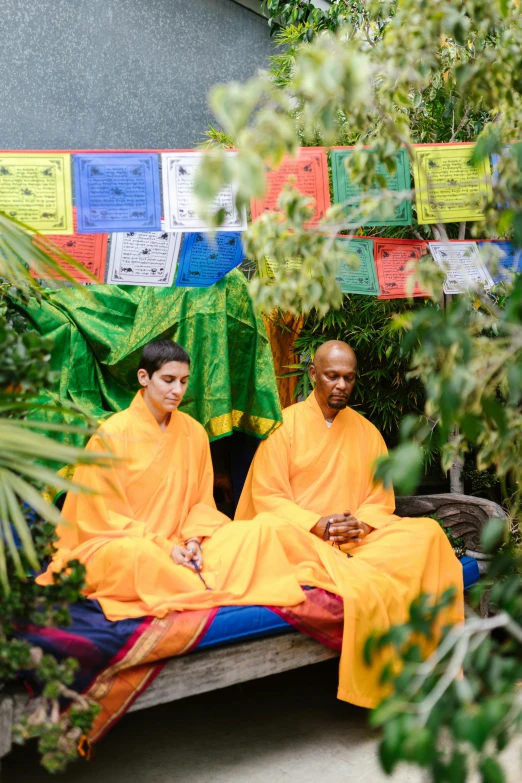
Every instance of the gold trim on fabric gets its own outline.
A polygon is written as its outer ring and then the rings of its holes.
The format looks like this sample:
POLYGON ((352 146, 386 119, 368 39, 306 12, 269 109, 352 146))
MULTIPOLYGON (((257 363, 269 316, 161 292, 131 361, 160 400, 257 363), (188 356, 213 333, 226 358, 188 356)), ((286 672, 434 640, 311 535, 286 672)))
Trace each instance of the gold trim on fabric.
POLYGON ((271 419, 249 415, 242 411, 234 410, 233 411, 214 418, 210 419, 206 426, 207 431, 211 439, 218 438, 231 433, 233 429, 237 429, 264 437, 268 436, 270 432, 280 426, 281 422, 271 419))
MULTIPOLYGON (((46 502, 52 504, 61 490, 51 486, 48 484, 42 492, 42 496, 46 502)), ((68 464, 59 469, 56 474, 61 477, 68 480, 72 480, 75 470, 76 465, 68 464)))
MULTIPOLYGON (((114 712, 110 713, 108 718, 97 728, 93 727, 93 732, 89 737, 91 742, 94 743, 110 729, 127 711, 133 702, 147 687, 149 682, 155 675, 156 669, 160 663, 156 662, 151 665, 149 671, 145 674, 138 687, 139 691, 136 695, 136 689, 131 690, 124 700, 114 712)), ((105 707, 107 713, 108 711, 105 707)))
POLYGON ((150 624, 146 631, 141 635, 139 639, 125 655, 113 665, 107 668, 99 675, 86 693, 86 696, 99 702, 107 695, 115 681, 115 677, 121 670, 141 664, 147 656, 165 635, 167 632, 170 624, 163 618, 155 618, 150 624))

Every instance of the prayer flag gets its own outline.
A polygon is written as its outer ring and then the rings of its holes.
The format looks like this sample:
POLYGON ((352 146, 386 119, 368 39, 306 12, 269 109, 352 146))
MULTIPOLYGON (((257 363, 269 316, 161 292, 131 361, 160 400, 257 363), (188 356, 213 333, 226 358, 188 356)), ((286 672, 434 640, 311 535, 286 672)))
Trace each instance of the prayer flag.
MULTIPOLYGON (((368 191, 363 191, 362 186, 352 182, 346 167, 346 162, 353 154, 355 148, 344 148, 331 150, 332 178, 334 197, 334 203, 345 203, 345 211, 351 222, 359 225, 374 226, 406 226, 412 224, 412 208, 410 199, 404 199, 397 203, 393 215, 385 220, 376 214, 365 217, 360 216, 359 207, 361 198, 367 195, 374 195, 379 193, 381 189, 376 187, 368 191)), ((402 149, 395 154, 396 168, 394 173, 390 174, 385 166, 380 162, 377 167, 377 173, 385 177, 387 190, 395 192, 410 190, 411 186, 409 161, 406 150, 402 149)))
MULTIPOLYGON (((46 238, 78 262, 98 279, 94 280, 81 270, 74 267, 53 253, 50 254, 72 278, 81 283, 103 283, 105 278, 108 234, 77 234, 77 217, 76 208, 73 206, 73 217, 74 233, 70 235, 62 235, 50 236, 46 238)), ((63 277, 47 275, 44 279, 50 279, 63 280, 63 277)), ((35 276, 32 270, 31 274, 35 276)))
MULTIPOLYGON (((269 282, 273 280, 279 268, 280 262, 274 258, 268 257, 264 257, 262 261, 259 264, 259 276, 268 280, 269 282)), ((299 257, 285 259, 284 266, 287 271, 296 270, 301 270, 303 259, 299 257)))
POLYGON ((486 290, 493 286, 493 281, 485 265, 480 256, 476 242, 459 241, 453 242, 438 242, 429 242, 429 247, 433 257, 436 262, 446 274, 446 279, 442 288, 446 294, 460 294, 478 286, 483 286, 486 290))
POLYGON ((78 154, 74 155, 76 200, 78 213, 78 233, 126 232, 131 231, 149 232, 161 230, 161 206, 158 159, 156 154, 139 153, 133 154, 105 154, 78 154))
POLYGON ((358 265, 352 266, 347 262, 341 261, 335 278, 339 284, 343 293, 367 295, 378 295, 380 290, 374 263, 374 254, 373 241, 369 239, 352 238, 339 236, 338 240, 346 244, 346 251, 353 256, 354 253, 358 260, 358 265))
POLYGON ((32 229, 41 233, 54 235, 73 234, 73 227, 70 153, 0 153, 0 209, 12 217, 26 224, 32 229))
POLYGON ((265 212, 278 211, 278 200, 284 185, 293 183, 297 190, 306 196, 313 198, 315 205, 315 211, 312 219, 309 223, 310 226, 317 224, 325 215, 330 206, 328 164, 325 150, 321 148, 299 148, 297 158, 287 157, 277 169, 272 169, 267 172, 267 188, 264 198, 251 201, 251 213, 253 222, 265 212))
POLYGON ((480 220, 483 216, 483 201, 492 196, 491 179, 491 166, 488 158, 483 159, 476 167, 471 160, 474 143, 460 143, 459 144, 417 145, 414 149, 414 175, 416 194, 417 218, 419 224, 432 224, 440 222, 455 222, 480 220))
POLYGON ((494 241, 479 241, 478 245, 482 257, 486 264, 487 268, 491 271, 491 266, 497 266, 494 276, 492 275, 494 283, 501 282, 510 279, 510 273, 522 273, 522 248, 515 248, 513 244, 509 241, 494 241))
MULTIPOLYGON (((193 189, 195 173, 205 154, 204 152, 191 152, 168 152, 162 153, 162 172, 165 227, 167 231, 178 232, 199 232, 206 229, 205 221, 197 214, 194 197, 193 189)), ((236 202, 236 185, 232 183, 225 186, 220 192, 215 201, 215 214, 222 209, 225 216, 221 226, 217 227, 215 231, 242 231, 247 229, 246 212, 245 208, 238 209, 236 202)), ((225 155, 232 157, 238 153, 229 150, 225 155)))
POLYGON ((155 286, 168 287, 172 286, 181 240, 181 235, 165 232, 126 232, 112 235, 110 248, 109 269, 106 283, 117 285, 148 286, 155 286))
POLYGON ((428 246, 427 242, 416 240, 392 239, 375 239, 374 246, 375 263, 381 291, 380 299, 391 299, 412 297, 425 297, 430 296, 429 292, 422 290, 416 282, 411 294, 407 292, 407 281, 412 272, 411 265, 420 258, 428 253, 428 246))
POLYGON ((209 287, 217 282, 241 263, 244 257, 240 233, 233 233, 223 232, 215 235, 213 240, 201 233, 192 233, 185 235, 181 252, 176 282, 176 286, 183 287, 209 287))

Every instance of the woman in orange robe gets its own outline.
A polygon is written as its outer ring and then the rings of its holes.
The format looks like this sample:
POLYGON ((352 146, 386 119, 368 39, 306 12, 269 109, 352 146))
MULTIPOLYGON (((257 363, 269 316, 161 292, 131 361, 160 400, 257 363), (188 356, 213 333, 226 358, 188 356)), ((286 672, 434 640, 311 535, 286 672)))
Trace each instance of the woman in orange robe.
POLYGON ((463 621, 463 583, 462 568, 439 524, 431 519, 402 519, 394 514, 395 504, 393 490, 374 480, 374 461, 387 453, 382 436, 370 422, 347 405, 357 374, 356 355, 344 342, 330 341, 317 350, 311 374, 316 387, 307 400, 291 406, 283 412, 284 423, 258 448, 237 508, 236 517, 246 520, 268 515, 267 523, 276 530, 301 583, 323 588, 342 597, 344 604, 344 630, 338 697, 363 707, 374 707, 385 694, 378 681, 384 660, 369 668, 364 664, 362 652, 366 639, 373 633, 385 632, 392 625, 405 623, 411 603, 420 593, 427 593, 436 601, 449 588, 455 588, 455 603, 440 615, 433 641, 435 645, 442 626, 463 621))
POLYGON ((67 523, 58 528, 58 550, 50 567, 37 581, 41 584, 52 584, 54 572, 74 558, 86 565, 86 596, 98 600, 107 618, 113 620, 150 615, 162 617, 170 610, 201 609, 225 605, 263 604, 289 607, 304 600, 297 576, 288 561, 278 536, 262 516, 255 522, 232 522, 216 509, 213 497, 213 473, 208 439, 203 426, 178 409, 188 382, 190 360, 183 348, 170 340, 156 340, 144 347, 138 377, 142 387, 128 409, 107 419, 85 448, 95 452, 110 451, 116 458, 109 466, 81 465, 75 471, 75 482, 89 488, 93 494, 69 492, 62 512, 67 523))

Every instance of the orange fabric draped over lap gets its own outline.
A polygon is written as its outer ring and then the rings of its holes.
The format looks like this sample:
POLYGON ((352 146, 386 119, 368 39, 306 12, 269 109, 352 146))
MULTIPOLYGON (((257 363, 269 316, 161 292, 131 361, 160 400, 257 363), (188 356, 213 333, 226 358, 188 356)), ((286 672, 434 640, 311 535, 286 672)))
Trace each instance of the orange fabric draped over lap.
POLYGON ((262 516, 253 523, 232 522, 216 509, 212 494, 213 476, 208 438, 202 426, 189 416, 179 411, 173 412, 165 432, 161 430, 139 391, 129 409, 111 417, 91 439, 86 448, 97 453, 109 450, 119 459, 107 467, 83 464, 75 471, 75 481, 93 490, 94 494, 68 494, 63 511, 67 523, 58 528, 58 551, 49 569, 36 580, 41 584, 52 584, 52 570, 59 570, 71 559, 79 559, 87 567, 85 595, 99 601, 107 618, 113 620, 150 615, 162 617, 171 610, 202 609, 225 605, 264 604, 289 607, 303 600, 302 590, 277 535, 262 516), (203 536, 203 576, 211 589, 207 591, 194 570, 174 563, 171 557, 172 547, 193 536, 203 536))
POLYGON ((283 411, 284 424, 259 445, 238 505, 236 518, 249 519, 268 514, 267 524, 276 532, 301 583, 321 587, 342 597, 344 601, 344 636, 340 667, 339 698, 364 707, 375 707, 385 694, 378 681, 383 659, 368 669, 362 658, 364 643, 371 633, 380 632, 406 620, 411 602, 423 591, 436 599, 449 587, 456 588, 457 598, 452 607, 440 615, 437 636, 443 625, 463 621, 463 579, 461 566, 438 523, 430 519, 402 519, 394 515, 395 504, 393 491, 374 481, 373 466, 376 458, 387 453, 381 434, 370 422, 350 408, 339 411, 329 429, 313 393, 306 400, 283 411), (374 528, 359 544, 349 544, 338 549, 309 532, 321 517, 347 511, 374 528))

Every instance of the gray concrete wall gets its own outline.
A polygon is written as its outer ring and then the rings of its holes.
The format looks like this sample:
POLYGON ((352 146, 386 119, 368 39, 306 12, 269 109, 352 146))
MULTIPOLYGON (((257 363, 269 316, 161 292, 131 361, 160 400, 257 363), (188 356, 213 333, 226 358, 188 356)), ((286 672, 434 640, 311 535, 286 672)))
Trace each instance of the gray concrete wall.
POLYGON ((212 117, 207 105, 207 93, 213 84, 234 79, 244 80, 266 65, 272 50, 267 21, 230 0, 0 0, 0 149, 191 148, 200 140, 212 117))

